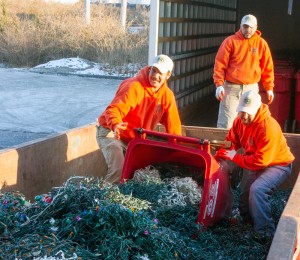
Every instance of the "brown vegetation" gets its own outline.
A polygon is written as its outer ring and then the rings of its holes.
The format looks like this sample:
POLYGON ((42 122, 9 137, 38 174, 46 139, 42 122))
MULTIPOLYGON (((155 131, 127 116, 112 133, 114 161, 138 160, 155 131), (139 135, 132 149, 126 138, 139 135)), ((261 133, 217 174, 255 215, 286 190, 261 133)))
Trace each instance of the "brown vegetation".
POLYGON ((84 20, 84 5, 83 0, 77 4, 65 4, 45 2, 42 0, 0 0, 0 61, 10 66, 30 67, 56 59, 71 57, 78 57, 92 61, 101 63, 105 62, 114 65, 120 65, 130 63, 147 63, 149 11, 143 10, 127 10, 127 27, 142 20, 145 30, 137 34, 133 34, 123 29, 120 25, 120 9, 117 7, 91 4, 91 9, 90 24, 86 24, 84 20))

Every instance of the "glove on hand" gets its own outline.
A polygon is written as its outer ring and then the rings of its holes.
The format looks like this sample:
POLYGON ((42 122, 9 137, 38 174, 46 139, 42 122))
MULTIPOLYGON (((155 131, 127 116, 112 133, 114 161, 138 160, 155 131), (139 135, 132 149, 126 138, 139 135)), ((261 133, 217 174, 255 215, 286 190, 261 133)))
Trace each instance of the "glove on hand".
POLYGON ((225 93, 225 91, 223 87, 224 86, 218 86, 216 90, 216 95, 215 93, 216 100, 217 98, 220 102, 221 101, 225 93))
POLYGON ((272 103, 274 98, 274 94, 272 90, 268 90, 267 92, 268 100, 268 104, 271 104, 272 103))
POLYGON ((233 148, 233 150, 228 150, 221 148, 216 152, 215 157, 216 159, 221 158, 229 160, 232 160, 236 154, 236 152, 233 148))
POLYGON ((233 159, 236 154, 236 151, 234 150, 226 150, 226 155, 230 160, 234 160, 233 159))

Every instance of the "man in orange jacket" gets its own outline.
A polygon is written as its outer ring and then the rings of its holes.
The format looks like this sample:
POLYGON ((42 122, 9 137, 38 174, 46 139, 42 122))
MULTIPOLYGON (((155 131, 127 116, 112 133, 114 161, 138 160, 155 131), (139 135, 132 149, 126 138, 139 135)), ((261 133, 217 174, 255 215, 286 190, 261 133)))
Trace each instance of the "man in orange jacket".
POLYGON ((255 231, 260 235, 264 237, 273 237, 275 230, 275 226, 271 213, 270 198, 274 191, 287 179, 291 172, 293 159, 295 159, 288 146, 285 138, 277 121, 272 117, 267 105, 262 103, 260 95, 255 91, 248 91, 243 94, 237 108, 238 115, 234 121, 232 127, 229 131, 226 140, 232 141, 232 150, 226 150, 221 149, 217 152, 216 157, 228 159, 244 169, 241 185, 241 191, 239 203, 239 210, 243 221, 253 223, 255 231), (236 151, 243 147, 243 153, 237 153, 236 151))
POLYGON ((213 76, 216 87, 216 98, 220 101, 217 127, 229 129, 232 125, 233 121, 237 115, 236 110, 240 98, 243 93, 249 90, 259 91, 258 83, 260 80, 267 93, 269 105, 273 101, 274 95, 273 91, 274 85, 274 73, 273 62, 270 50, 266 41, 261 36, 261 32, 257 30, 257 20, 255 16, 249 14, 242 18, 240 29, 235 34, 228 37, 224 40, 219 49, 216 56, 213 76))
POLYGON ((160 123, 165 126, 167 133, 181 135, 181 123, 174 94, 168 86, 167 81, 171 75, 173 67, 173 61, 166 55, 161 54, 155 57, 151 65, 143 68, 135 77, 124 80, 120 85, 115 96, 104 112, 99 116, 98 121, 99 125, 97 128, 97 141, 104 155, 108 168, 105 180, 114 183, 118 183, 121 177, 127 145, 134 137, 134 133, 133 128, 142 128, 153 131, 157 124, 160 123))

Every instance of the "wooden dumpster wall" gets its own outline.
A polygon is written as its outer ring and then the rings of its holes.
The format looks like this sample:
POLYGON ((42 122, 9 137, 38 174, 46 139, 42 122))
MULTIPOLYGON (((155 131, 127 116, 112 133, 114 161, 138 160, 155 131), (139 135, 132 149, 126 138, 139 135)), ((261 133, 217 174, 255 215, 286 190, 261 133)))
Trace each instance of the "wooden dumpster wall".
POLYGON ((36 195, 46 193, 50 191, 52 187, 60 186, 71 176, 102 176, 105 174, 106 164, 103 156, 97 144, 95 134, 95 125, 90 125, 70 130, 65 133, 54 136, 48 139, 41 139, 8 149, 0 150, 0 187, 2 192, 16 190, 22 192, 27 198, 31 199, 36 195))
MULTIPOLYGON (((61 186, 70 176, 104 176, 107 167, 101 151, 98 147, 95 136, 95 125, 89 125, 74 129, 47 139, 41 139, 12 148, 6 149, 0 151, 0 183, 2 192, 16 190, 22 192, 27 198, 31 199, 36 195, 46 193, 50 191, 52 187, 61 186)), ((184 126, 183 131, 187 136, 212 140, 224 140, 227 132, 228 131, 216 128, 184 126)), ((300 135, 292 134, 285 134, 289 145, 293 153, 297 156, 300 152, 300 135)), ((283 187, 293 187, 299 173, 300 165, 300 160, 296 158, 293 167, 293 171, 291 176, 283 187)), ((156 130, 164 131, 163 127, 160 127, 156 130)))
POLYGON ((281 216, 277 226, 275 235, 272 242, 267 258, 267 260, 275 260, 290 259, 299 260, 300 258, 300 205, 299 201, 300 193, 300 177, 298 177, 287 203, 281 216))

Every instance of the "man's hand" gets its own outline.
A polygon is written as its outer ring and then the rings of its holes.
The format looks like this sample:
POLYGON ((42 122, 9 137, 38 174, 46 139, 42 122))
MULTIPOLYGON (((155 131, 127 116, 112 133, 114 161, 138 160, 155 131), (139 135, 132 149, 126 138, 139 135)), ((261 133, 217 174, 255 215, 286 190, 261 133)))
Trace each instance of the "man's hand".
POLYGON ((274 96, 274 92, 272 90, 268 90, 267 93, 268 100, 268 104, 271 104, 273 102, 274 96))
POLYGON ((114 132, 114 136, 118 141, 120 138, 120 133, 121 131, 126 129, 128 124, 128 122, 125 122, 118 124, 115 126, 114 132))
POLYGON ((215 97, 220 101, 222 100, 224 95, 225 95, 225 91, 223 87, 224 86, 218 86, 216 90, 216 91, 215 97))
POLYGON ((222 159, 226 159, 225 155, 226 151, 224 148, 219 148, 221 149, 218 149, 214 157, 217 159, 221 158, 222 159))

